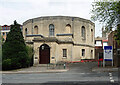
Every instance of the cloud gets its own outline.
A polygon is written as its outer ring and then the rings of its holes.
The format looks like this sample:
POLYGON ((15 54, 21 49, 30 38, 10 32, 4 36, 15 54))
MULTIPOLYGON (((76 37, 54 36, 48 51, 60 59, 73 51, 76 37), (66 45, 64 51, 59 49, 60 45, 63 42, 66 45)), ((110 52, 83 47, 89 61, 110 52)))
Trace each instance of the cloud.
POLYGON ((60 15, 71 16, 75 16, 87 19, 91 19, 90 18, 91 15, 89 14, 90 12, 91 7, 92 9, 91 5, 92 1, 95 1, 93 0, 0 0, 0 9, 2 12, 0 15, 0 23, 1 25, 8 24, 12 24, 14 20, 16 20, 21 24, 25 21, 32 18, 43 16, 55 16, 60 15))

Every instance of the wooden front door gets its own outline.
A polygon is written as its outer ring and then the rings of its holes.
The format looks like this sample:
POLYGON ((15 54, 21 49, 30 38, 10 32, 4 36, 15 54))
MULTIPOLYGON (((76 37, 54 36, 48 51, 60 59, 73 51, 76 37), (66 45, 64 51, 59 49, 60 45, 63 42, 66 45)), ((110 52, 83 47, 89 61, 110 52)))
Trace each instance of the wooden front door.
POLYGON ((39 53, 40 58, 39 63, 42 64, 49 64, 50 62, 50 47, 48 45, 44 44, 40 46, 39 53))

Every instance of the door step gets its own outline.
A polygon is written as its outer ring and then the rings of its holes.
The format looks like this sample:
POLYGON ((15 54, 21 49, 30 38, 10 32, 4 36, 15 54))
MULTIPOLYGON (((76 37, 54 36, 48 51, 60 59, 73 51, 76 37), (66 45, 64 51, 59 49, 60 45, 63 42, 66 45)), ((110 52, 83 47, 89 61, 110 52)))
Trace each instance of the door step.
POLYGON ((38 65, 34 65, 34 67, 46 67, 50 64, 36 64, 38 65))

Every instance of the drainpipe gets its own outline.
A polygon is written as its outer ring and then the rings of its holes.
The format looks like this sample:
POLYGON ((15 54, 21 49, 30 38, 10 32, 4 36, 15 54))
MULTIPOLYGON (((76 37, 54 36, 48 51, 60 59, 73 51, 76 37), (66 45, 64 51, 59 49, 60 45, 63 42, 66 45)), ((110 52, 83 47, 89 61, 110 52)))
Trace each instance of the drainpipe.
POLYGON ((33 33, 33 18, 32 20, 32 35, 33 33))
MULTIPOLYGON (((74 37, 74 18, 72 16, 72 35, 73 33, 72 38, 75 38, 74 37)), ((71 46, 71 62, 72 62, 73 50, 73 46, 71 46)), ((74 39, 72 39, 72 40, 73 40, 74 39)))

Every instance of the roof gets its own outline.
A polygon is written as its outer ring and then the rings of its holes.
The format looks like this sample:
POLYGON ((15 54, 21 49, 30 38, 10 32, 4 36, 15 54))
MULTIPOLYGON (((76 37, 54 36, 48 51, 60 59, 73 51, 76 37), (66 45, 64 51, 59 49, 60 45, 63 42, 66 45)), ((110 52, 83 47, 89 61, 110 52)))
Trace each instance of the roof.
POLYGON ((95 38, 95 40, 106 40, 108 38, 104 37, 99 37, 95 38))
POLYGON ((71 21, 76 20, 81 20, 85 22, 89 23, 95 26, 95 24, 91 21, 90 20, 78 17, 68 16, 41 16, 43 17, 39 17, 26 20, 28 21, 23 22, 23 25, 26 25, 28 23, 33 23, 35 21, 45 20, 58 19, 70 19, 71 21))

